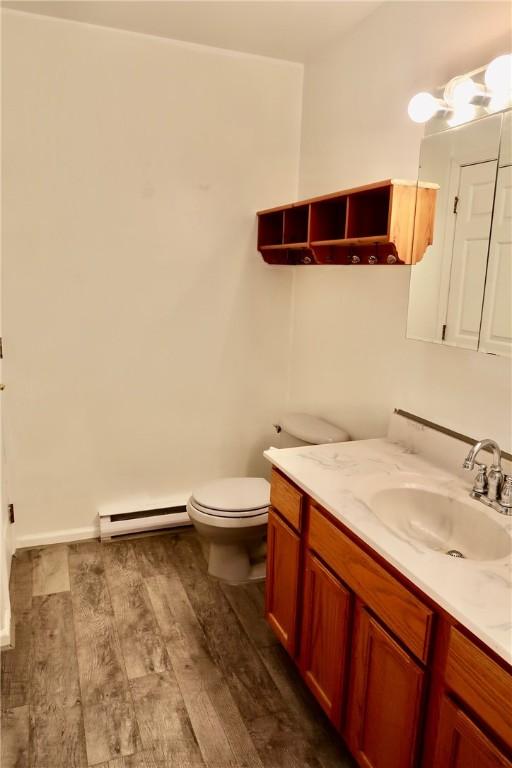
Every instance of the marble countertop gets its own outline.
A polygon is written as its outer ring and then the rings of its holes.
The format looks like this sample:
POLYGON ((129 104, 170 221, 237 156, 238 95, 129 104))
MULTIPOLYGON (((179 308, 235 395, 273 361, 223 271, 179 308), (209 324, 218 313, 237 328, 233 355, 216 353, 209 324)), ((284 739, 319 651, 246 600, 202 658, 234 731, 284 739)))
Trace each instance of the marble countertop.
POLYGON ((509 555, 499 560, 489 561, 453 558, 427 547, 417 538, 385 524, 371 509, 373 495, 384 489, 403 486, 420 488, 443 494, 467 504, 474 505, 480 514, 489 516, 512 537, 512 519, 487 508, 482 503, 470 499, 471 478, 462 479, 414 453, 403 444, 383 438, 335 444, 283 449, 271 448, 264 452, 265 457, 355 534, 383 557, 421 590, 504 659, 512 664, 512 559, 509 555))

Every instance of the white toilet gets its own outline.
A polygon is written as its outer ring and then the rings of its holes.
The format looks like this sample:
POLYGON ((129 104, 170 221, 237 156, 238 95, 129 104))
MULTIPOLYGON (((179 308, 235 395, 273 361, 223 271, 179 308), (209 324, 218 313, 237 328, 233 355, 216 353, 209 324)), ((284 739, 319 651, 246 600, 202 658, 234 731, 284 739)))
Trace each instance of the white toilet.
MULTIPOLYGON (((265 579, 265 541, 270 500, 270 485, 266 479, 251 477, 229 477, 210 482, 194 491, 187 504, 188 514, 205 548, 208 561, 208 571, 210 575, 228 583, 236 584, 265 579)), ((279 447, 285 447, 350 441, 348 433, 322 419, 304 414, 288 414, 276 428, 279 435, 279 447)))

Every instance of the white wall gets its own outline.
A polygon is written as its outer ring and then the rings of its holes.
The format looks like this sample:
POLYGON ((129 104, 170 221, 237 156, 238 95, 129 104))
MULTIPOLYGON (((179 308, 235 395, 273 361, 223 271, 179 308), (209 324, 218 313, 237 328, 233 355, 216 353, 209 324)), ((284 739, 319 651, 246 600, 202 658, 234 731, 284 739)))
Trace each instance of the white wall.
MULTIPOLYGON (((336 267, 298 268, 295 277, 295 299, 290 406, 315 412, 340 422, 357 438, 383 435, 392 408, 397 406, 475 437, 493 436, 508 450, 512 449, 511 381, 510 360, 405 339, 409 276, 409 269, 378 267, 344 268, 336 267)), ((407 117, 407 102, 415 92, 441 84, 453 76, 480 66, 510 47, 510 7, 508 3, 397 2, 384 4, 339 43, 305 65, 300 194, 305 197, 384 178, 416 178, 422 127, 412 123, 407 117)))
POLYGON ((188 491, 197 483, 221 475, 262 472, 261 450, 273 437, 272 423, 282 410, 286 386, 290 316, 291 269, 266 267, 255 252, 255 210, 296 197, 303 67, 285 62, 188 45, 140 35, 7 11, 3 17, 4 309, 7 467, 10 497, 16 503, 18 546, 56 538, 61 530, 90 536, 99 503, 188 491))

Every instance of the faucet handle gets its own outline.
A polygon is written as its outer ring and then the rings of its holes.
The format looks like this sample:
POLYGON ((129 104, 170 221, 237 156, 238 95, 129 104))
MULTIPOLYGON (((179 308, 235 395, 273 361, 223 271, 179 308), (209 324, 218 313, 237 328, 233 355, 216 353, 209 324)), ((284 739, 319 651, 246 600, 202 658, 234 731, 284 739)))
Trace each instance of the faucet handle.
POLYGON ((498 501, 500 497, 504 477, 500 466, 493 463, 490 468, 488 475, 488 483, 487 496, 490 501, 498 501))
POLYGON ((474 462, 478 468, 478 472, 476 476, 474 481, 473 490, 475 494, 482 495, 486 492, 488 485, 487 470, 487 466, 484 464, 478 463, 474 462))
POLYGON ((501 489, 500 499, 500 503, 502 507, 508 508, 512 508, 512 475, 505 475, 503 485, 501 489))

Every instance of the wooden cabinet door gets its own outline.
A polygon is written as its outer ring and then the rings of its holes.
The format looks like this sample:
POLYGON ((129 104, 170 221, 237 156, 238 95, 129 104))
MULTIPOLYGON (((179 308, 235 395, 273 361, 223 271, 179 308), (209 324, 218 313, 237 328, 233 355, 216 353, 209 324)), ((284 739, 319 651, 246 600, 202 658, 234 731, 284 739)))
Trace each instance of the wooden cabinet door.
POLYGON ((424 671, 369 613, 359 602, 356 608, 350 696, 348 703, 346 737, 355 757, 361 765, 370 768, 411 768, 416 762, 417 740, 423 696, 424 671))
POLYGON ((306 556, 301 644, 301 670, 305 680, 326 713, 336 726, 340 727, 342 699, 351 603, 351 593, 309 552, 306 556))
POLYGON ((267 620, 277 637, 290 654, 294 656, 296 645, 296 635, 297 609, 300 555, 300 537, 270 508, 268 522, 267 548, 266 599, 266 614, 267 620))
POLYGON ((464 713, 446 696, 441 707, 435 757, 435 768, 512 768, 512 763, 503 754, 464 713))

